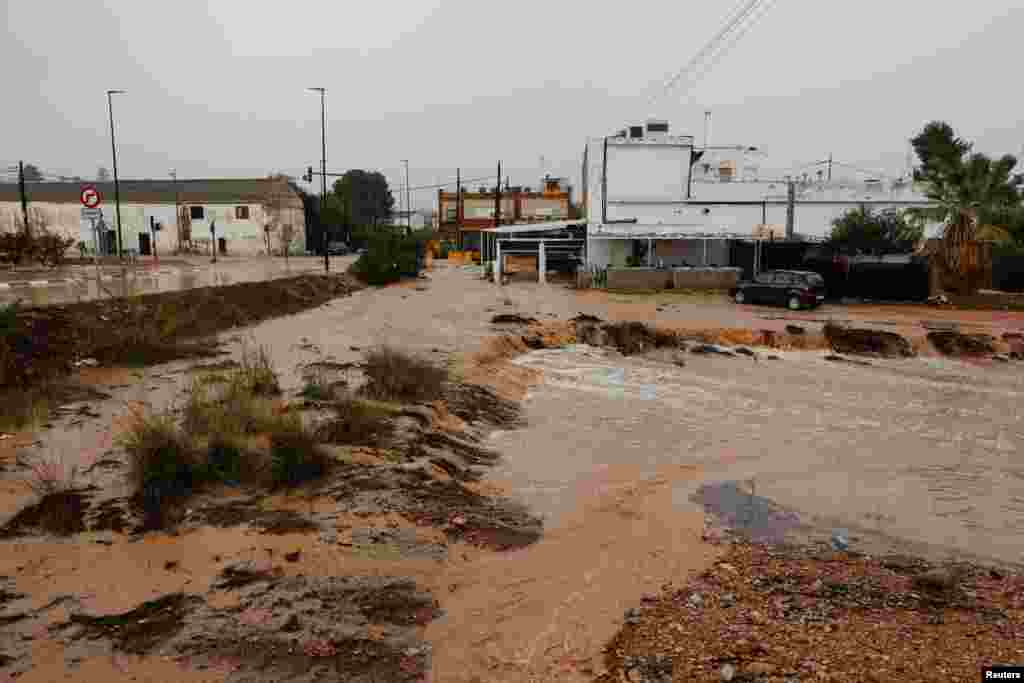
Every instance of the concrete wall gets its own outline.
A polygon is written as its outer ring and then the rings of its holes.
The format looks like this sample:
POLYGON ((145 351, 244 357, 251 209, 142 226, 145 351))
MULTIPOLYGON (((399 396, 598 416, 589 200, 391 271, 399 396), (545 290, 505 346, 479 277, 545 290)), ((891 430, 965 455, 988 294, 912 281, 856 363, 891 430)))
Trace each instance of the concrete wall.
POLYGON ((642 268, 608 268, 607 289, 666 289, 672 281, 672 271, 642 268))
MULTIPOLYGON (((208 245, 210 223, 215 219, 217 236, 227 239, 227 254, 248 255, 265 254, 267 250, 264 227, 269 222, 276 228, 271 234, 271 246, 274 254, 281 254, 281 226, 292 225, 291 253, 302 253, 305 243, 303 210, 299 208, 285 208, 276 213, 269 212, 261 204, 197 205, 203 206, 204 218, 191 220, 191 232, 194 240, 205 240, 208 245), (248 206, 249 219, 237 219, 236 206, 248 206)), ((139 204, 121 203, 121 226, 125 249, 140 249, 139 233, 149 234, 149 220, 151 216, 164 225, 157 234, 156 244, 158 253, 169 254, 178 246, 174 204, 139 204)), ((50 230, 93 247, 94 241, 93 230, 89 221, 81 219, 80 204, 31 202, 30 211, 42 215, 50 230)), ((0 203, 0 232, 9 232, 22 229, 21 208, 16 202, 0 203)), ((116 229, 115 207, 111 204, 103 204, 103 219, 109 229, 116 229)))
POLYGON ((728 289, 737 285, 740 278, 741 269, 735 268, 722 268, 712 269, 695 268, 691 269, 676 269, 672 271, 673 285, 675 289, 728 289))

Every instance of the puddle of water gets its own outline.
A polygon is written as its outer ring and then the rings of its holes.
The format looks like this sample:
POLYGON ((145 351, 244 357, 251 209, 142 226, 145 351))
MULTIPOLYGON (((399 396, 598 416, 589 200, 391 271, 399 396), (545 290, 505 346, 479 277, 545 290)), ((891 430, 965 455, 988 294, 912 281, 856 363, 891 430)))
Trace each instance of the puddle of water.
POLYGON ((783 511, 769 499, 755 495, 752 491, 742 489, 737 482, 729 481, 701 485, 691 499, 719 518, 725 526, 741 532, 755 542, 780 542, 784 540, 787 532, 796 528, 799 523, 799 517, 793 513, 783 511))

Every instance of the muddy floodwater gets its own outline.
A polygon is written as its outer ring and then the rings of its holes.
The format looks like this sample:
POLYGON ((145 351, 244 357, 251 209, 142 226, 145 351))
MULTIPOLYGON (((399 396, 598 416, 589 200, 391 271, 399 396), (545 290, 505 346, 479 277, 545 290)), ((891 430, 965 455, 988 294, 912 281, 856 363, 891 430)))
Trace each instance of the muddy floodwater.
MULTIPOLYGON (((490 434, 486 443, 503 457, 486 475, 486 482, 545 518, 544 535, 537 543, 508 553, 470 552, 452 545, 447 564, 421 558, 397 558, 388 573, 414 577, 438 599, 444 614, 423 629, 432 650, 431 682, 590 681, 602 670, 602 648, 623 623, 623 612, 670 582, 680 583, 707 566, 721 550, 701 540, 707 514, 765 541, 795 536, 828 539, 833 529, 845 529, 852 549, 886 548, 944 557, 953 554, 1017 563, 1024 561, 1024 434, 1019 407, 1024 385, 1022 365, 945 359, 931 353, 904 360, 871 360, 863 365, 829 362, 824 351, 757 351, 757 357, 686 354, 684 366, 582 345, 524 353, 494 374, 520 380, 524 426, 490 434)), ((496 287, 471 272, 449 267, 394 287, 362 291, 311 310, 219 335, 228 355, 204 363, 240 358, 243 342, 266 347, 287 396, 302 388, 302 369, 311 363, 356 364, 367 350, 384 342, 443 363, 457 361, 499 335, 521 336, 526 330, 489 324, 495 313, 516 313, 542 320, 567 320, 581 311, 608 320, 639 320, 689 328, 734 327, 780 331, 794 321, 816 332, 828 310, 802 314, 677 297, 643 300, 534 284, 496 287)), ((126 495, 123 461, 113 439, 133 409, 162 411, 175 403, 194 375, 192 361, 145 368, 81 368, 78 379, 110 397, 74 404, 45 431, 24 437, 38 444, 30 450, 79 467, 97 489, 96 501, 126 495)), ((89 608, 104 614, 183 585, 175 573, 153 582, 141 565, 109 579, 122 585, 123 602, 106 584, 108 573, 84 575, 71 560, 38 576, 39 587, 75 576, 89 608)), ((265 551, 236 531, 207 531, 163 545, 194 544, 196 555, 152 555, 156 567, 170 559, 211 576, 214 547, 235 559, 265 551)), ((923 336, 925 316, 939 317, 930 309, 892 307, 861 311, 865 325, 923 336)), ((346 552, 312 537, 301 544, 302 556, 331 574, 363 571, 346 552)), ((32 497, 13 488, 24 474, 12 465, 14 448, 0 442, 8 457, 2 515, 7 518, 32 497)), ((63 542, 33 552, 79 560, 133 556, 98 545, 88 553, 63 542)), ((1021 315, 965 314, 963 320, 996 334, 1024 325, 1021 315)), ((146 538, 133 551, 148 559, 161 542, 146 538)), ((161 662, 146 662, 155 681, 173 677, 161 662)), ((79 680, 125 677, 82 667, 79 680)), ((299 540, 285 539, 275 553, 299 548, 299 540)), ((310 571, 305 559, 291 571, 310 571)))
POLYGON ((789 531, 793 512, 805 527, 826 533, 833 527, 850 529, 855 542, 886 539, 896 543, 1016 563, 1024 559, 1024 432, 1020 407, 1024 374, 1013 367, 931 358, 873 362, 869 367, 826 362, 821 352, 789 352, 775 360, 693 355, 683 367, 624 357, 605 350, 578 345, 564 350, 535 351, 516 360, 516 364, 543 371, 544 382, 532 389, 525 404, 530 429, 497 435, 494 442, 506 456, 495 475, 508 482, 524 501, 556 523, 572 508, 580 484, 592 471, 628 465, 650 475, 667 466, 700 466, 700 477, 683 479, 674 486, 674 500, 680 514, 693 509, 701 484, 736 481, 743 494, 718 493, 727 515, 762 517, 789 531), (752 512, 742 510, 745 495, 755 502, 752 512), (770 501, 781 509, 769 509, 755 501, 770 501))

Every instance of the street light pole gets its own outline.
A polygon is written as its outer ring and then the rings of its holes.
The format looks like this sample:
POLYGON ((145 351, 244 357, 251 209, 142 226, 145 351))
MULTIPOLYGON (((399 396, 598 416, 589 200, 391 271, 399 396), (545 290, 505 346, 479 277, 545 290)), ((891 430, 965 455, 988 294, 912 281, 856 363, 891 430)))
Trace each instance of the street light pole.
POLYGON ((325 131, 326 127, 325 110, 325 88, 319 87, 309 88, 310 91, 319 92, 321 97, 322 148, 321 177, 322 181, 321 196, 321 208, 320 217, 323 230, 323 239, 322 239, 324 254, 325 273, 329 272, 329 255, 328 232, 324 220, 326 205, 326 137, 325 131))
POLYGON ((119 259, 123 260, 123 244, 119 195, 119 186, 117 162, 114 123, 112 111, 112 94, 123 94, 127 91, 119 90, 108 90, 107 92, 111 137, 115 194, 115 202, 116 220, 118 243, 118 255, 119 259))
POLYGON ((179 204, 179 196, 176 170, 172 169, 169 173, 174 187, 175 199, 175 216, 176 222, 177 244, 178 252, 181 252, 182 246, 182 235, 179 204))
POLYGON ((406 213, 407 233, 411 232, 411 196, 409 182, 408 160, 401 160, 405 168, 405 205, 406 213))

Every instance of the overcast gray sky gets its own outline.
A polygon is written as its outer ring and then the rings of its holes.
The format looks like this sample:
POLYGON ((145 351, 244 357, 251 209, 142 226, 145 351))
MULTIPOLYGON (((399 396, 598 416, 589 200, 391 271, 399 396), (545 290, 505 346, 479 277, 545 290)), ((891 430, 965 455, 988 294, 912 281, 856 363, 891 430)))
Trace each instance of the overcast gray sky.
MULTIPOLYGON (((172 167, 183 177, 262 176, 277 170, 296 175, 320 158, 319 96, 303 91, 308 85, 328 88, 328 167, 378 169, 397 181, 401 159, 409 159, 412 185, 447 180, 460 165, 468 177, 490 172, 501 158, 514 184, 536 184, 543 154, 552 173, 578 176, 584 141, 651 114, 646 100, 654 87, 681 67, 717 32, 736 0, 598 2, 579 0, 521 0, 513 4, 460 0, 380 0, 365 2, 295 0, 271 3, 236 0, 153 2, 146 0, 6 0, 0 59, 5 77, 0 162, 31 161, 54 173, 94 176, 99 165, 111 166, 105 89, 129 90, 115 101, 120 172, 123 177, 165 177, 172 167)), ((768 153, 772 169, 818 160, 832 153, 836 159, 900 173, 910 137, 929 119, 945 119, 982 151, 1020 153, 1024 140, 1024 88, 1020 87, 1024 14, 1017 0, 938 2, 931 0, 780 0, 695 89, 675 93, 659 113, 672 122, 674 131, 702 137, 704 107, 713 109, 712 142, 758 145, 768 153)), ((429 206, 429 192, 416 203, 429 206)))

